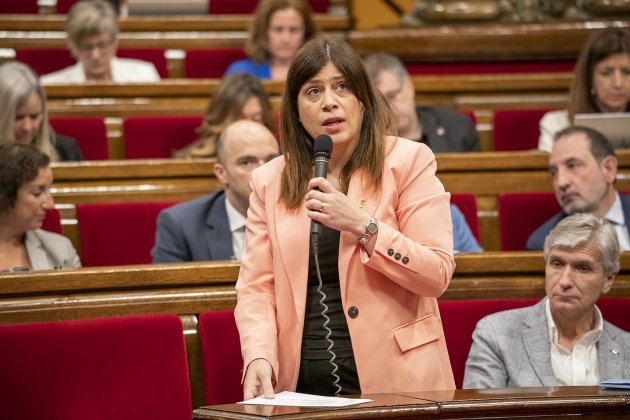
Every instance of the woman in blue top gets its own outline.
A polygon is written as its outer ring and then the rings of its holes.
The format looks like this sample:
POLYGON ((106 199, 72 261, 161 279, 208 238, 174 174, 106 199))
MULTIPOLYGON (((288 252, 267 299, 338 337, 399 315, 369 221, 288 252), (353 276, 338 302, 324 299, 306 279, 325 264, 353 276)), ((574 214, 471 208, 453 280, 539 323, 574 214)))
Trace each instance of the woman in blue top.
POLYGON ((237 72, 245 72, 266 80, 285 80, 290 65, 299 48, 316 34, 316 29, 314 23, 310 6, 306 0, 262 0, 256 9, 245 46, 245 50, 249 58, 237 61, 231 64, 226 71, 225 75, 237 72))

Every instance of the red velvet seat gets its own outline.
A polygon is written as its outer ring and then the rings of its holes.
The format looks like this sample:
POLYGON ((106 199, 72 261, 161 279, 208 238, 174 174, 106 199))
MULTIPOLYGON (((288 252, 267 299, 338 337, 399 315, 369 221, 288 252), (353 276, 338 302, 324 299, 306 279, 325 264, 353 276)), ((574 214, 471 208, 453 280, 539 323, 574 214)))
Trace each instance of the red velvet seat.
POLYGON ((241 355, 239 336, 235 321, 233 310, 224 310, 222 311, 211 311, 199 314, 199 328, 202 351, 204 375, 205 401, 208 405, 224 404, 237 402, 243 399, 241 380, 243 365, 241 355))
MULTIPOLYGON (((254 12, 259 1, 260 0, 209 0, 208 9, 208 13, 213 14, 250 14, 254 12)), ((314 13, 327 13, 329 2, 329 0, 308 0, 314 13)))
POLYGON ((191 397, 182 324, 177 315, 151 315, 31 324, 0 326, 0 377, 2 381, 1 412, 4 419, 125 420, 139 419, 190 420, 192 411, 191 397))
POLYGON ((203 116, 155 116, 157 117, 128 117, 123 120, 123 131, 126 157, 130 159, 153 158, 166 158, 171 157, 173 151, 181 148, 193 142, 198 136, 196 131, 203 121, 203 116))
POLYGON ((460 193, 451 194, 451 203, 457 206, 464 216, 468 224, 478 243, 481 243, 479 223, 477 211, 476 197, 472 194, 460 193))
POLYGON ((39 6, 37 0, 4 0, 0 2, 0 14, 39 14, 39 6))
POLYGON ((63 118, 55 117, 49 119, 51 125, 56 133, 74 138, 77 142, 86 160, 105 160, 109 159, 109 150, 107 133, 107 129, 103 118, 97 117, 65 117, 63 118))
POLYGON ((235 48, 233 49, 199 49, 187 50, 184 63, 185 78, 221 78, 230 64, 238 60, 246 58, 244 50, 235 48))
POLYGON ((59 14, 66 14, 69 10, 75 3, 79 1, 80 0, 56 0, 56 13, 59 14))
POLYGON ((63 234, 63 230, 61 222, 61 218, 59 210, 54 208, 47 211, 46 215, 41 228, 47 231, 60 234, 63 234))
POLYGON ((545 193, 502 193, 498 195, 499 226, 501 243, 501 249, 505 251, 521 250, 525 250, 527 240, 531 233, 554 215, 561 210, 553 192, 547 192, 545 193))
MULTIPOLYGON (((67 48, 29 48, 29 49, 16 49, 16 60, 28 64, 38 75, 44 75, 67 67, 73 65, 76 61, 72 56, 67 48)), ((161 78, 168 78, 168 67, 167 60, 164 54, 164 50, 156 48, 119 48, 117 51, 117 56, 123 58, 132 58, 147 61, 153 63, 161 78)))
POLYGON ((540 120, 545 113, 549 111, 548 109, 524 109, 520 110, 498 110, 494 112, 494 117, 493 121, 494 127, 493 134, 494 138, 493 143, 495 151, 508 151, 537 149, 540 133, 539 124, 540 120))
POLYGON ((82 254, 81 258, 84 266, 102 266, 136 264, 147 264, 152 262, 150 252, 154 244, 157 216, 161 210, 176 203, 173 202, 131 202, 129 203, 85 204, 77 204, 77 215, 82 254))

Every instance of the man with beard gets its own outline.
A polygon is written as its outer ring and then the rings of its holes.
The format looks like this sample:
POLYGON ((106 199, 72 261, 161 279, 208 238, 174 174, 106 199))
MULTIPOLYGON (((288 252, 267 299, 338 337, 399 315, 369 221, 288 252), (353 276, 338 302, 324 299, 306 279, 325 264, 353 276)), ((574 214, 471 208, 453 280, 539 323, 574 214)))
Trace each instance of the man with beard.
POLYGON ((529 250, 542 250, 546 236, 564 217, 576 213, 590 213, 601 219, 605 220, 615 228, 622 251, 630 250, 630 238, 627 223, 630 218, 630 197, 621 195, 615 189, 614 184, 617 173, 617 160, 614 149, 608 140, 600 132, 584 127, 575 126, 567 128, 556 133, 549 160, 549 170, 553 178, 554 190, 562 211, 550 219, 529 236, 526 247, 529 250))

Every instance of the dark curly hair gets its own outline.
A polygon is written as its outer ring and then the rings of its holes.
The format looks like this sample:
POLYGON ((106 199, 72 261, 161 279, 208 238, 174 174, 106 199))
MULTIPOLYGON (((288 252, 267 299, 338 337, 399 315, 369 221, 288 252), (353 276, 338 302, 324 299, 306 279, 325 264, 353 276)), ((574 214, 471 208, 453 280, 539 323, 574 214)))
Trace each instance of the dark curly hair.
POLYGON ((50 160, 49 156, 32 146, 15 142, 10 142, 6 143, 0 142, 0 217, 4 216, 14 209, 19 189, 25 184, 35 179, 38 174, 40 169, 50 165, 50 160))

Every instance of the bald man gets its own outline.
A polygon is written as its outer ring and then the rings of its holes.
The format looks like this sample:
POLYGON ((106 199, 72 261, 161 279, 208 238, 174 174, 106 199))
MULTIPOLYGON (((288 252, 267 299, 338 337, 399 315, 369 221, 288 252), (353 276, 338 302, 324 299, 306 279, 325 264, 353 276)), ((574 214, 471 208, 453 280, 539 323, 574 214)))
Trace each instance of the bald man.
POLYGON ((264 125, 248 120, 240 120, 229 125, 220 136, 217 145, 217 162, 214 167, 214 172, 223 189, 215 193, 170 207, 159 214, 157 222, 156 239, 152 254, 154 263, 240 259, 244 243, 246 215, 251 191, 249 182, 252 170, 278 156, 279 152, 278 144, 274 136, 264 125))

